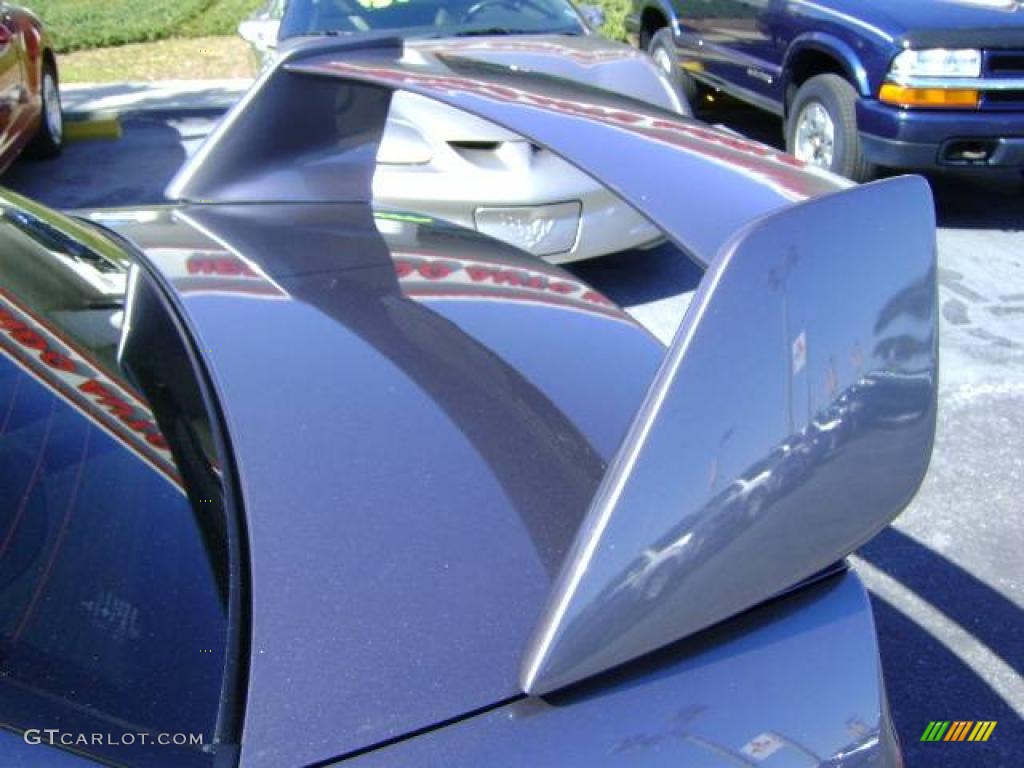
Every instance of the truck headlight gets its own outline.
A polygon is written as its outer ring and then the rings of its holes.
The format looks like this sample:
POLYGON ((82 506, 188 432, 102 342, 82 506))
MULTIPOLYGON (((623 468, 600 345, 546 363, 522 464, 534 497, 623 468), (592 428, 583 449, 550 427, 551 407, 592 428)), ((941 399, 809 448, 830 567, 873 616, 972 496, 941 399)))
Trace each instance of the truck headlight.
POLYGON ((879 98, 882 102, 902 107, 920 107, 974 109, 978 107, 980 96, 979 91, 970 87, 974 83, 964 82, 965 87, 959 87, 958 79, 978 78, 981 74, 981 51, 974 49, 926 49, 922 50, 905 50, 894 58, 887 79, 880 89, 879 98))
POLYGON ((892 62, 889 75, 891 79, 898 81, 913 77, 954 77, 977 78, 981 73, 981 52, 976 49, 925 49, 923 50, 906 50, 897 55, 892 62))

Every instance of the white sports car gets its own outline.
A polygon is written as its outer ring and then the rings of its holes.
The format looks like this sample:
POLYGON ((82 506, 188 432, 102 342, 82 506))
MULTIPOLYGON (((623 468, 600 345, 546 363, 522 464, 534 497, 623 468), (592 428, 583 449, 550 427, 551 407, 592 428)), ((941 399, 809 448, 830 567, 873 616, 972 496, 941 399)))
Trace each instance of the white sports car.
MULTIPOLYGON (((566 262, 657 244, 662 236, 647 220, 580 171, 507 129, 408 93, 398 93, 393 100, 387 126, 379 151, 373 190, 379 204, 421 212, 487 233, 552 262, 566 262)), ((274 0, 257 16, 241 24, 239 31, 264 61, 310 36, 371 34, 389 31, 414 42, 414 49, 430 52, 432 39, 443 39, 446 51, 477 64, 513 66, 624 94, 676 113, 690 114, 685 100, 645 54, 592 32, 599 10, 577 7, 564 0, 274 0)))

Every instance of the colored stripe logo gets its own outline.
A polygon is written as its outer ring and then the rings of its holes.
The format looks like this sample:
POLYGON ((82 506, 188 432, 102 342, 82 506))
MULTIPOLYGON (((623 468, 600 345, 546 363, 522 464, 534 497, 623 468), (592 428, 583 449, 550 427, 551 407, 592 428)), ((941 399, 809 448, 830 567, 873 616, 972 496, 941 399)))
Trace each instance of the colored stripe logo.
POLYGON ((998 721, 931 721, 921 736, 921 741, 988 741, 998 721))

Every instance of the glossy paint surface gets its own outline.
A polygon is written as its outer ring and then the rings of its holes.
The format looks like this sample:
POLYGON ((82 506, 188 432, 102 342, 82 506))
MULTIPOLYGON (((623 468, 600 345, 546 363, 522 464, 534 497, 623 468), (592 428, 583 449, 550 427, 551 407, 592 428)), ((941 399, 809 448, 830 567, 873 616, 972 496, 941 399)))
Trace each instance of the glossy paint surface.
POLYGON ((826 53, 836 59, 864 96, 874 98, 894 56, 905 47, 966 47, 1021 48, 1024 14, 1017 0, 795 0, 791 2, 738 0, 710 3, 700 0, 638 0, 626 25, 638 33, 642 12, 653 9, 676 24, 680 60, 701 63, 696 76, 723 86, 727 91, 742 90, 745 99, 781 110, 790 74, 784 69, 799 53, 811 51, 826 53))
POLYGON ((44 52, 50 48, 50 39, 38 17, 24 8, 4 3, 0 9, 0 22, 7 31, 9 39, 0 45, 0 171, 6 168, 33 138, 39 126, 42 112, 42 75, 44 52))
POLYGON ((513 768, 533 766, 660 768, 754 768, 758 766, 889 768, 900 764, 885 712, 873 623, 866 593, 854 573, 845 573, 728 621, 717 628, 587 684, 543 698, 528 698, 339 764, 359 768, 431 766, 513 768))
MULTIPOLYGON (((516 697, 493 692, 515 665, 502 639, 523 629, 521 608, 551 577, 539 574, 559 559, 573 495, 589 482, 590 455, 611 456, 661 357, 661 348, 618 310, 568 275, 472 235, 405 213, 372 213, 359 206, 325 205, 98 211, 92 218, 135 239, 177 290, 225 403, 245 488, 256 574, 253 671, 242 765, 301 764, 376 744, 386 731, 398 736, 423 727, 516 697), (542 466, 578 449, 582 480, 542 466), (479 388, 496 385, 513 404, 487 410, 479 388), (403 438, 381 448, 368 431, 384 423, 403 438), (574 485, 547 498, 551 473, 574 485), (452 435, 459 431, 471 449, 457 456, 452 435), (538 452, 529 435, 561 444, 538 452), (441 414, 450 426, 417 432, 441 414), (299 378, 288 365, 307 361, 299 378), (405 499, 405 509, 378 505, 405 499)), ((766 734, 780 744, 775 763, 895 766, 895 749, 888 732, 869 604, 855 576, 847 574, 816 584, 568 692, 514 702, 356 758, 368 765, 749 765, 766 734)), ((0 750, 17 764, 34 764, 42 753, 3 731, 0 750)), ((54 753, 53 764, 84 764, 74 755, 54 753)))
POLYGON ((645 53, 597 34, 577 36, 554 35, 504 36, 416 43, 414 48, 504 67, 512 67, 574 81, 615 93, 627 94, 633 98, 671 111, 689 115, 689 106, 682 102, 645 53))
POLYGON ((523 690, 541 694, 572 684, 693 633, 783 591, 853 551, 899 514, 917 491, 931 457, 937 398, 936 252, 932 203, 926 181, 909 177, 864 186, 762 219, 740 234, 712 263, 628 436, 612 464, 583 523, 523 663, 523 690))
POLYGON ((560 156, 615 192, 700 262, 706 263, 737 229, 758 216, 816 196, 845 188, 847 183, 827 173, 810 170, 788 155, 636 101, 566 81, 485 63, 438 50, 437 42, 428 51, 387 39, 346 45, 332 41, 291 51, 240 103, 168 188, 168 197, 201 202, 370 201, 374 161, 392 90, 405 90, 429 97, 512 130, 560 156), (282 123, 300 102, 310 115, 301 127, 286 130, 282 123))
POLYGON ((404 210, 413 210, 499 237, 555 264, 645 246, 663 239, 660 231, 590 177, 514 133, 432 100, 404 92, 394 93, 373 179, 373 197, 377 205, 404 210), (556 215, 557 206, 569 209, 556 215))
MULTIPOLYGON (((233 438, 249 518, 253 581, 253 649, 242 764, 260 766, 331 759, 519 697, 515 669, 570 543, 660 362, 662 349, 620 312, 566 274, 406 213, 375 221, 365 201, 391 88, 410 89, 526 134, 608 183, 705 262, 727 244, 725 263, 745 252, 749 270, 715 270, 702 295, 727 297, 690 315, 684 362, 693 398, 666 398, 693 423, 654 420, 648 407, 637 423, 660 440, 658 424, 672 424, 673 461, 641 449, 633 507, 652 514, 625 522, 622 546, 590 588, 610 599, 576 605, 583 620, 540 656, 551 689, 610 667, 736 613, 811 573, 808 561, 837 556, 876 529, 897 489, 911 485, 933 414, 933 224, 918 183, 903 180, 818 201, 831 215, 796 208, 784 227, 735 244, 735 231, 758 217, 846 187, 831 177, 809 173, 763 148, 602 93, 436 53, 326 45, 305 48, 272 72, 228 120, 173 188, 201 204, 117 224, 173 282, 211 369, 233 438), (906 467, 880 474, 833 530, 803 525, 808 500, 849 487, 844 467, 878 468, 866 444, 892 445, 883 430, 907 441, 906 467), (853 280, 829 281, 816 248, 837 242, 865 253, 853 280), (662 516, 702 494, 707 501, 676 531, 662 516), (284 131, 295 100, 310 104, 322 120, 284 131), (704 593, 684 601, 679 579, 698 562, 704 593), (908 216, 905 233, 872 224, 874 208, 908 216), (602 590, 625 572, 628 587, 617 601, 602 590), (894 249, 908 254, 897 270, 879 271, 894 249), (857 237, 836 239, 831 226, 847 220, 857 237), (790 317, 779 308, 788 289, 798 294, 790 317), (667 482, 651 507, 651 475, 667 482), (774 547, 759 548, 752 532, 769 532, 774 547), (736 311, 753 307, 758 320, 738 323, 736 311), (851 361, 823 362, 821 347, 851 361), (807 300, 808 284, 826 285, 822 295, 807 300), (637 556, 652 567, 632 580, 637 556), (858 204, 861 192, 874 195, 870 212, 858 204), (679 184, 653 184, 655 170, 679 184), (752 592, 749 573, 765 577, 752 592), (797 244, 796 260, 779 243, 797 244)), ((862 734, 883 720, 876 674, 834 680, 843 708, 858 680, 866 686, 852 709, 876 708, 862 734)), ((783 673, 804 652, 799 643, 765 643, 783 673)), ((699 684, 737 693, 727 664, 699 684)), ((871 626, 860 590, 846 605, 861 629, 871 626)), ((839 756, 852 737, 842 731, 814 754, 839 756)), ((589 710, 575 706, 558 710, 578 724, 589 710)), ((888 752, 875 743, 867 753, 883 765, 888 752)), ((793 714, 806 718, 807 708, 786 695, 793 714)), ((874 644, 859 643, 877 673, 874 644)))
POLYGON ((173 283, 218 388, 236 453, 250 535, 253 638, 242 765, 275 766, 327 759, 516 696, 518 660, 575 530, 663 355, 663 347, 608 301, 565 273, 473 234, 403 213, 374 216, 364 205, 199 206, 175 211, 97 213, 97 219, 129 236, 173 283))
MULTIPOLYGON (((1024 27, 1024 15, 1017 0, 830 0, 820 4, 831 9, 837 14, 846 14, 887 30, 895 37, 917 30, 928 30, 976 28, 1024 27)), ((810 0, 798 0, 797 5, 814 7, 810 0)))
POLYGON ((0 531, 0 722, 14 734, 0 741, 0 765, 48 765, 70 760, 44 737, 43 744, 12 746, 23 730, 61 728, 65 734, 109 733, 113 741, 57 741, 102 761, 153 766, 212 766, 222 756, 198 745, 117 744, 122 732, 195 733, 206 746, 214 742, 228 647, 229 562, 224 545, 225 518, 217 497, 220 483, 206 456, 187 451, 193 429, 212 434, 181 338, 170 328, 163 305, 143 299, 155 294, 132 264, 130 255, 93 228, 5 191, 0 197, 0 531), (209 477, 199 502, 195 479, 209 477), (199 404, 183 418, 182 404, 199 404))
MULTIPOLYGON (((391 100, 374 172, 372 195, 376 205, 420 212, 488 233, 557 264, 650 245, 663 235, 644 218, 582 172, 515 133, 438 102, 408 93, 397 93, 391 100), (569 216, 557 216, 550 207, 572 201, 575 211, 569 216), (506 226, 488 228, 480 219, 500 214, 506 226), (493 209, 519 209, 498 214, 493 209)), ((406 42, 417 50, 446 52, 487 64, 529 70, 620 92, 676 113, 689 114, 689 107, 644 53, 597 35, 515 34, 406 42)), ((444 27, 402 31, 403 37, 445 36, 444 27)), ((300 38, 283 41, 281 55, 310 41, 300 38)), ((364 34, 348 31, 342 34, 350 40, 364 34)), ((330 116, 310 118, 333 124, 330 116)), ((491 6, 505 16, 510 8, 491 6)), ((530 9, 521 8, 518 14, 530 17, 530 9)), ((415 13, 430 11, 423 5, 415 13)))

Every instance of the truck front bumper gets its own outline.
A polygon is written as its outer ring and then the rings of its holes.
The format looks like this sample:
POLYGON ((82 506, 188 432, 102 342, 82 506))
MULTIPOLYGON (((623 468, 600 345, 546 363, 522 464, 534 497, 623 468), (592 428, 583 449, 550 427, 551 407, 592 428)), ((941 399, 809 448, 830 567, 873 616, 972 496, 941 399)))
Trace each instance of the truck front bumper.
POLYGON ((857 106, 858 126, 865 155, 871 162, 883 166, 903 168, 965 167, 1024 168, 1024 111, 992 111, 914 110, 897 108, 875 100, 861 99, 857 106))

